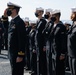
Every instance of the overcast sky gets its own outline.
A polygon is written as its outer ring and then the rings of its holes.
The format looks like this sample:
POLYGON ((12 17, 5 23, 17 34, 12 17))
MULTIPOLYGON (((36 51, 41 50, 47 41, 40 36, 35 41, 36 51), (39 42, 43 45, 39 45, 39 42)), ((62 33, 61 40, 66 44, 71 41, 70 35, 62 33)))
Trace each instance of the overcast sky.
POLYGON ((61 20, 70 20, 71 10, 72 7, 76 7, 76 0, 0 0, 0 17, 2 15, 5 9, 6 7, 7 9, 7 4, 8 2, 12 2, 21 6, 22 7, 20 11, 20 13, 19 13, 22 18, 29 17, 31 21, 33 18, 33 20, 36 19, 35 15, 34 14, 35 10, 37 7, 41 7, 45 9, 50 8, 54 9, 58 9, 61 10, 61 20))

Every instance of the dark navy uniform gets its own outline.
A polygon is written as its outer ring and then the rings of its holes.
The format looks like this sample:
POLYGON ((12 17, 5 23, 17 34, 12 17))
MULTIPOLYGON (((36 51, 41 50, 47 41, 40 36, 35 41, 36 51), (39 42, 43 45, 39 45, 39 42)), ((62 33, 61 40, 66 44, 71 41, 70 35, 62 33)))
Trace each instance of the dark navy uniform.
POLYGON ((1 54, 2 44, 2 40, 4 31, 4 27, 2 23, 0 21, 0 52, 1 54))
POLYGON ((30 70, 30 56, 29 43, 29 33, 31 29, 30 25, 29 27, 28 25, 26 28, 25 26, 26 34, 26 60, 27 58, 26 63, 26 67, 27 65, 26 70, 30 70))
POLYGON ((37 22, 37 27, 36 27, 36 35, 35 36, 36 36, 35 38, 36 38, 35 44, 36 43, 36 50, 37 50, 37 53, 39 55, 39 60, 38 60, 38 57, 37 60, 39 62, 39 70, 42 75, 47 75, 47 72, 46 71, 47 71, 47 65, 46 65, 46 51, 43 50, 44 47, 45 47, 45 38, 44 38, 43 30, 44 30, 45 26, 47 22, 46 21, 45 19, 42 18, 37 22), (39 52, 38 52, 39 51, 39 52), (38 53, 39 53, 39 54, 38 53))
POLYGON ((72 73, 72 75, 76 75, 76 25, 72 26, 74 25, 72 25, 68 33, 68 53, 69 59, 70 69, 72 73))
POLYGON ((2 22, 4 26, 5 31, 4 34, 3 45, 3 49, 5 46, 5 50, 8 50, 8 28, 9 22, 8 21, 8 17, 6 17, 2 16, 2 22))
POLYGON ((36 30, 35 29, 31 29, 30 33, 29 34, 29 39, 30 45, 31 57, 31 66, 32 74, 37 74, 37 57, 35 44, 35 36, 36 30))
POLYGON ((65 68, 64 59, 62 60, 60 60, 60 56, 63 55, 65 55, 66 49, 66 29, 64 25, 63 26, 62 22, 60 22, 54 27, 53 28, 53 29, 51 33, 52 43, 52 47, 51 45, 52 51, 52 59, 54 60, 53 65, 53 69, 55 70, 56 74, 57 75, 65 75, 65 68))
POLYGON ((29 18, 27 17, 25 17, 24 22, 25 22, 25 26, 26 36, 26 51, 25 62, 26 60, 25 64, 25 68, 26 70, 30 70, 30 56, 29 43, 29 33, 31 29, 31 27, 29 25, 29 18))
MULTIPOLYGON (((70 67, 69 68, 68 51, 66 52, 66 60, 65 60, 66 69, 64 70, 69 71, 70 70, 70 67)), ((64 24, 65 27, 66 27, 66 35, 68 37, 68 32, 71 26, 71 24, 69 22, 66 22, 64 24)), ((68 40, 68 39, 67 39, 68 40)), ((67 42, 68 42, 68 41, 67 42)), ((68 50, 68 49, 67 49, 68 50)))
POLYGON ((25 61, 24 63, 25 59, 25 47, 26 39, 25 24, 23 20, 22 20, 18 14, 19 13, 19 9, 22 8, 20 6, 10 2, 8 3, 7 4, 8 8, 5 10, 4 15, 5 17, 8 16, 6 17, 11 16, 12 19, 11 20, 9 24, 8 33, 8 42, 9 56, 11 67, 12 72, 11 70, 12 74, 13 75, 23 75, 24 73, 24 67, 25 61))
POLYGON ((10 25, 9 28, 8 32, 9 38, 9 48, 10 58, 9 56, 10 60, 12 69, 12 75, 15 75, 16 73, 22 75, 23 75, 22 72, 23 74, 24 64, 25 50, 25 25, 22 19, 18 16, 16 18, 12 20, 10 25), (22 57, 23 59, 24 60, 18 63, 16 63, 16 58, 18 57, 22 57))
POLYGON ((43 31, 44 35, 46 44, 46 49, 47 61, 47 71, 49 75, 52 74, 52 60, 51 47, 51 40, 50 35, 52 28, 54 24, 52 21, 51 21, 47 22, 47 23, 45 27, 44 32, 43 31))
POLYGON ((73 23, 70 29, 69 28, 68 37, 68 50, 69 62, 70 70, 72 75, 76 75, 76 8, 72 8, 71 21, 72 19, 73 23))
POLYGON ((53 24, 55 24, 51 21, 52 11, 53 13, 52 9, 46 9, 45 11, 44 18, 46 19, 47 23, 44 30, 45 37, 46 45, 46 51, 47 63, 47 75, 51 75, 52 73, 52 60, 51 47, 51 43, 50 34, 53 24))

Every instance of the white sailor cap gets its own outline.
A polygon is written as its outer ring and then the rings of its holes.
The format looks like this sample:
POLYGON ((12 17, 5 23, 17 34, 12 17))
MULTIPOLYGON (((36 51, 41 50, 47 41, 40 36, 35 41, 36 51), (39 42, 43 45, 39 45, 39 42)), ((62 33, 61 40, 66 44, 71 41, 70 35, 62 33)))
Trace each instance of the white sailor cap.
POLYGON ((53 10, 49 8, 50 9, 46 9, 45 12, 52 12, 53 10))
POLYGON ((64 21, 63 24, 72 24, 68 21, 64 21))
POLYGON ((30 24, 36 24, 36 22, 37 21, 34 20, 30 21, 30 24))
POLYGON ((76 12, 76 7, 72 8, 71 7, 72 12, 76 12))
POLYGON ((61 13, 61 11, 56 9, 57 10, 55 10, 51 13, 53 14, 61 13))
POLYGON ((43 11, 45 10, 41 7, 37 8, 35 9, 37 10, 43 11))
POLYGON ((25 17, 24 21, 27 22, 29 22, 29 18, 27 17, 25 17))
POLYGON ((22 7, 18 5, 11 2, 8 2, 7 5, 8 7, 12 7, 15 8, 13 7, 20 8, 22 7))

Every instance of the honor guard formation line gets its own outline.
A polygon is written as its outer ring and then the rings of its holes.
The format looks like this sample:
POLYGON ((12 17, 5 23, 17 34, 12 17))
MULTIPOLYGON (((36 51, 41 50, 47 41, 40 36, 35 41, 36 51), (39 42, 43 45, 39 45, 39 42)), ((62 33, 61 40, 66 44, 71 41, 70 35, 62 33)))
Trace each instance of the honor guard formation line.
POLYGON ((65 75, 65 71, 71 71, 71 75, 76 75, 76 8, 72 8, 71 20, 73 22, 72 25, 68 22, 66 21, 64 24, 61 20, 60 22, 61 12, 61 11, 57 9, 55 9, 47 8, 44 13, 44 9, 42 7, 36 8, 35 13, 36 18, 37 16, 37 21, 32 20, 30 21, 28 17, 26 17, 23 19, 20 18, 19 13, 21 7, 22 9, 22 7, 13 3, 9 2, 8 4, 7 2, 7 7, 4 12, 2 16, 0 18, 0 55, 2 49, 8 50, 8 57, 10 61, 11 71, 11 75, 24 75, 24 71, 26 70, 27 72, 29 69, 29 74, 32 75, 65 75), (9 15, 12 18, 10 22, 9 21, 9 15))

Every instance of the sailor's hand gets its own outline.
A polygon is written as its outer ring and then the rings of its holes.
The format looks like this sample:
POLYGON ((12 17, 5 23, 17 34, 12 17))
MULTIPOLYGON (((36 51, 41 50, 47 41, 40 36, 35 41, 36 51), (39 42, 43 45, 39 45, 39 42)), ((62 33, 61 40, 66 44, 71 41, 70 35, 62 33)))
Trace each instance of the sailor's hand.
POLYGON ((46 46, 44 46, 43 49, 43 51, 46 51, 46 46))
POLYGON ((23 61, 23 58, 21 57, 17 57, 16 59, 16 63, 23 61))
POLYGON ((65 59, 65 55, 61 54, 60 56, 60 60, 64 60, 65 59))
POLYGON ((33 49, 33 53, 36 53, 36 51, 37 50, 33 49))
POLYGON ((7 7, 4 11, 4 15, 3 13, 4 17, 8 17, 7 12, 7 7))

